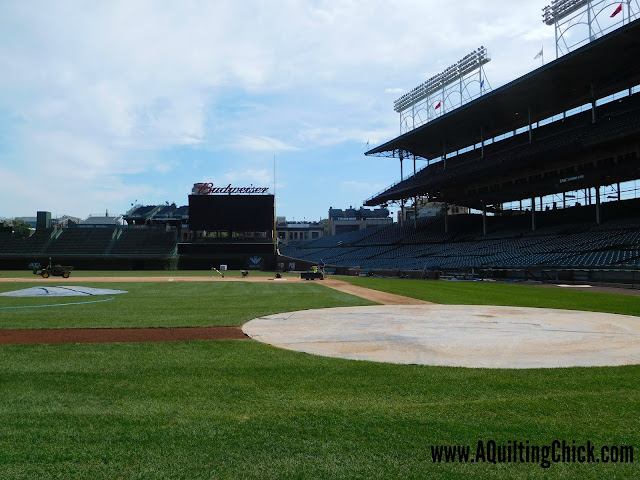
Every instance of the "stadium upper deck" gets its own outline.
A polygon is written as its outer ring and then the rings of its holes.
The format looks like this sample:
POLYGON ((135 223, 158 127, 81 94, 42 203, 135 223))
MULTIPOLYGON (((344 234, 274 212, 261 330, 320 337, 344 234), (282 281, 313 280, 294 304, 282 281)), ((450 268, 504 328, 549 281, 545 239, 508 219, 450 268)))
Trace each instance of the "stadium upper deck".
POLYGON ((145 206, 137 205, 133 207, 123 216, 123 220, 130 225, 161 224, 172 224, 177 225, 188 222, 188 206, 184 206, 178 207, 175 203, 170 205, 153 205, 145 206))
MULTIPOLYGON (((474 149, 466 155, 447 159, 434 169, 426 169, 366 201, 364 205, 371 206, 424 194, 476 208, 482 203, 499 202, 560 191, 553 186, 531 188, 506 195, 493 195, 493 199, 473 197, 473 188, 442 191, 447 185, 438 182, 444 179, 449 182, 455 174, 453 167, 473 158, 477 164, 470 171, 462 170, 456 173, 476 175, 479 168, 500 166, 502 176, 511 165, 495 157, 500 150, 517 147, 522 151, 529 150, 527 169, 535 170, 540 160, 548 158, 548 151, 534 151, 542 145, 536 140, 545 140, 544 132, 533 127, 536 123, 583 105, 591 103, 593 110, 580 117, 582 132, 575 139, 565 132, 571 120, 553 122, 546 127, 547 148, 557 152, 558 145, 549 144, 550 137, 564 133, 562 148, 573 149, 574 156, 584 157, 585 150, 593 151, 601 138, 605 142, 615 136, 617 150, 624 141, 631 147, 622 157, 632 152, 640 128, 636 121, 640 114, 637 109, 629 115, 637 101, 631 101, 617 111, 615 106, 596 109, 597 100, 640 84, 640 67, 634 59, 640 58, 640 21, 635 21, 520 78, 426 124, 368 151, 366 155, 417 157, 432 160, 468 147, 478 146, 483 140, 518 131, 517 138, 474 149), (597 119, 621 123, 620 130, 612 129, 613 124, 600 125, 602 132, 594 130, 597 119), (446 176, 430 175, 438 170, 450 169, 446 176), (626 119, 613 118, 626 113, 626 119)), ((638 178, 637 168, 615 168, 617 177, 612 182, 638 178)), ((595 178, 590 182, 584 182, 575 188, 604 185, 604 179, 595 178)), ((574 165, 564 165, 559 169, 580 169, 577 157, 574 165)), ((581 175, 568 175, 558 171, 558 180, 581 175)), ((475 188, 489 191, 491 182, 475 188)), ((509 181, 514 182, 521 176, 517 175, 509 181)), ((544 169, 534 174, 545 175, 544 169)))
POLYGON ((475 150, 447 159, 446 169, 443 162, 433 163, 407 179, 391 187, 368 202, 372 204, 427 194, 434 200, 447 201, 479 209, 486 205, 580 189, 640 178, 640 165, 638 161, 637 146, 640 139, 640 95, 636 95, 597 108, 596 123, 591 123, 591 111, 585 112, 535 129, 531 143, 527 131, 486 147, 483 152, 475 150))

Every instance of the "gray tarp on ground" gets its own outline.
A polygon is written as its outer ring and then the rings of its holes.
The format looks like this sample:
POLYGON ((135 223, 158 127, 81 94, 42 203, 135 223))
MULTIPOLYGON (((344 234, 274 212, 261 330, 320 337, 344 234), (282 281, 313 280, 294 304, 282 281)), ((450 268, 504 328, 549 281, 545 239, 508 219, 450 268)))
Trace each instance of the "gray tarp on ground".
POLYGON ((0 296, 19 297, 50 297, 73 296, 97 296, 127 293, 127 291, 95 288, 80 286, 42 286, 40 287, 34 287, 8 292, 0 293, 0 296))

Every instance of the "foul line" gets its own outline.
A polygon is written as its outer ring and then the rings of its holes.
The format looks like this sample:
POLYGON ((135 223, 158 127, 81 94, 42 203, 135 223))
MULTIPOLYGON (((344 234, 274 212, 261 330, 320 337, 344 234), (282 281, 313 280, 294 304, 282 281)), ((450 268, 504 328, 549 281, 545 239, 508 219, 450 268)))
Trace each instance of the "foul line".
POLYGON ((39 308, 50 307, 62 306, 75 305, 79 305, 95 303, 106 302, 114 299, 116 297, 109 297, 111 298, 82 302, 78 302, 55 304, 40 305, 24 306, 18 306, 0 307, 0 310, 11 309, 39 308))

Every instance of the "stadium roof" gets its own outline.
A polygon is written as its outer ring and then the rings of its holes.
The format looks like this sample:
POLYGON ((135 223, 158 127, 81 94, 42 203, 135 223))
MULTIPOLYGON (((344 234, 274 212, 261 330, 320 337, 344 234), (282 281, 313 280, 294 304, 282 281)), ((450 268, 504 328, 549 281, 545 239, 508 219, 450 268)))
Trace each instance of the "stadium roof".
POLYGON ((392 156, 395 150, 403 150, 420 157, 431 159, 442 155, 444 142, 448 153, 480 142, 480 129, 485 140, 528 125, 528 113, 530 109, 532 123, 585 104, 595 99, 602 98, 640 83, 640 64, 637 60, 640 56, 640 20, 636 20, 497 89, 411 131, 366 152, 365 155, 392 156))

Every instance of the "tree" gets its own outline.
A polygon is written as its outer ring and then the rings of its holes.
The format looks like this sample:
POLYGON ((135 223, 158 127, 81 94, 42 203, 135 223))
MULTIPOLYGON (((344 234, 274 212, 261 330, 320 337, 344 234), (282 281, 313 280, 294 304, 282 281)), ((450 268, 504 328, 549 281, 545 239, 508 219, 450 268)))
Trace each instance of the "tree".
POLYGON ((19 219, 15 218, 8 223, 13 227, 14 235, 21 237, 29 237, 31 234, 31 227, 25 222, 19 219))
POLYGON ((328 236, 329 234, 329 219, 321 219, 320 222, 323 226, 324 234, 324 236, 328 236))

